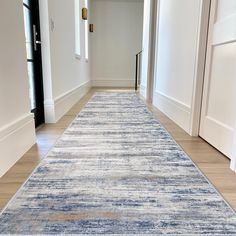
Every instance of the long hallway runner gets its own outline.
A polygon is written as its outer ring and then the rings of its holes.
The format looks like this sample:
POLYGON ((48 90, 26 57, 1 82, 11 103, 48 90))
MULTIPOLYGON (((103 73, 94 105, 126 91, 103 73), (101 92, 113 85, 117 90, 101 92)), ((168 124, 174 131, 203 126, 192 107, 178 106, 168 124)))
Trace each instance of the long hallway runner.
POLYGON ((136 234, 141 235, 145 234, 194 235, 236 235, 236 214, 229 206, 162 126, 153 116, 139 98, 133 93, 105 93, 101 92, 95 94, 36 169, 31 176, 21 188, 0 215, 0 234, 136 234))

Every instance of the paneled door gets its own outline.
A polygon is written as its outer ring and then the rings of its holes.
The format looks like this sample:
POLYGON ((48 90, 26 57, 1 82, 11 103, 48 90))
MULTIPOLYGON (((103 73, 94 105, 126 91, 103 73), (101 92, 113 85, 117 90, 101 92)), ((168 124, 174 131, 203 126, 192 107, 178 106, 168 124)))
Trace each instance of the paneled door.
POLYGON ((231 159, 233 152, 233 142, 235 138, 234 134, 236 118, 236 0, 211 0, 211 6, 210 19, 206 63, 204 83, 200 130, 200 136, 231 159))

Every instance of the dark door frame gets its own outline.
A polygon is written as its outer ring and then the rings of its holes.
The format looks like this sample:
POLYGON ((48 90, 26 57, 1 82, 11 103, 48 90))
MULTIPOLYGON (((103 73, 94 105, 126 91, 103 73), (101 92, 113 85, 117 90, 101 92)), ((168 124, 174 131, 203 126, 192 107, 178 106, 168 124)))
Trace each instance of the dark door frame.
POLYGON ((42 67, 41 41, 40 28, 39 4, 38 0, 28 0, 29 4, 28 5, 24 3, 23 2, 24 7, 26 7, 30 10, 31 14, 30 13, 31 27, 32 36, 31 39, 33 46, 32 44, 33 59, 27 59, 28 62, 32 62, 33 64, 34 81, 35 101, 36 108, 30 111, 34 113, 35 119, 35 127, 37 127, 44 123, 45 123, 44 104, 43 78, 42 67))

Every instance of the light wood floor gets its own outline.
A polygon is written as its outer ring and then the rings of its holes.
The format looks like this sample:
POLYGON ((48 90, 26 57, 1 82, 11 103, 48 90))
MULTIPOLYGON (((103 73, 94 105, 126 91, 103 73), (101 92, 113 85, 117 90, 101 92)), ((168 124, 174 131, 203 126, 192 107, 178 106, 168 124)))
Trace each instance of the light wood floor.
MULTIPOLYGON (((229 160, 223 155, 199 137, 192 137, 190 136, 162 113, 155 108, 150 104, 146 103, 149 109, 153 112, 154 116, 158 119, 195 163, 234 209, 236 210, 236 174, 230 170, 229 166, 230 164, 229 160)), ((92 90, 65 115, 55 124, 46 124, 37 130, 37 143, 0 179, 0 209, 3 208, 25 181, 41 160, 53 146, 57 139, 61 136, 64 131, 91 97, 96 91, 122 91, 124 90, 98 89, 90 89, 92 90)))

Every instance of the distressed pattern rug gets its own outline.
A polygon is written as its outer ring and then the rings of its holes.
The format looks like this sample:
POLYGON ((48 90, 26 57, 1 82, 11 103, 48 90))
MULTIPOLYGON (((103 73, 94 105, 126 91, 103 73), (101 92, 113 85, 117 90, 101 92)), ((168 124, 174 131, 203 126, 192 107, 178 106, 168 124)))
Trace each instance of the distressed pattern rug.
POLYGON ((189 158, 135 94, 127 93, 96 93, 56 144, 4 210, 0 217, 0 234, 22 234, 141 234, 224 235, 236 235, 236 214, 227 204, 189 158))

